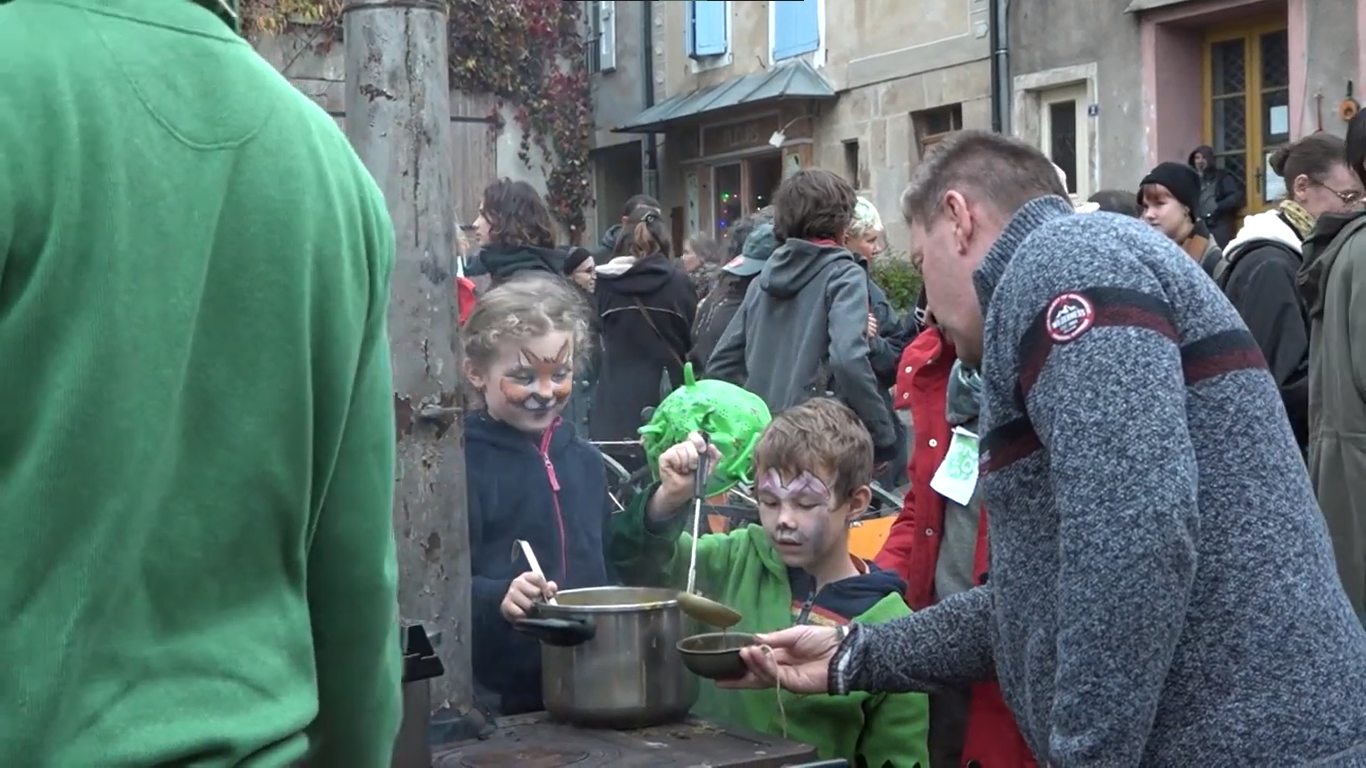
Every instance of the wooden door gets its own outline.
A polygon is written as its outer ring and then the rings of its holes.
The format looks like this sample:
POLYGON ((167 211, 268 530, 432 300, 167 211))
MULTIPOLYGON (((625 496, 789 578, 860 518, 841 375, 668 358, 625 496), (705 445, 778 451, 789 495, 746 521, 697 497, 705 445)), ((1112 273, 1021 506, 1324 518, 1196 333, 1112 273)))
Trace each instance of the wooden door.
POLYGON ((484 187, 497 178, 496 139, 490 117, 495 108, 494 98, 483 95, 471 95, 456 91, 451 92, 450 152, 452 167, 452 206, 457 225, 470 226, 477 217, 484 187))
POLYGON ((1247 192, 1245 214, 1260 212, 1273 206, 1284 191, 1284 182, 1269 169, 1268 158, 1275 149, 1290 140, 1288 36, 1285 21, 1278 20, 1257 25, 1216 28, 1207 36, 1204 52, 1204 142, 1213 147, 1218 165, 1243 181, 1247 192))

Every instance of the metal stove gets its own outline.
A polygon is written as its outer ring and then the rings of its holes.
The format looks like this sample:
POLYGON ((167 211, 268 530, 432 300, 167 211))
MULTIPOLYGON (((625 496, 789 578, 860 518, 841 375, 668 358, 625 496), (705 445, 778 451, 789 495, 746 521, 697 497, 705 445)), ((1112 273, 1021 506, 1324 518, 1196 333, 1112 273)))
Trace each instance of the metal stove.
POLYGON ((462 742, 434 749, 432 768, 546 768, 668 768, 779 768, 816 760, 816 749, 777 737, 691 719, 681 723, 627 731, 577 728, 551 721, 544 712, 499 719, 494 734, 485 739, 462 742))

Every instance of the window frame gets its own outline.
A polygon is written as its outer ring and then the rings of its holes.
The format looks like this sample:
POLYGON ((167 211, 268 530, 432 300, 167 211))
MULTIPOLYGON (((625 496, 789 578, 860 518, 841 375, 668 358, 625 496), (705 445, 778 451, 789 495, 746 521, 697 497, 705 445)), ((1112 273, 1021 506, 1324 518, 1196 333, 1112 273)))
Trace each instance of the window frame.
POLYGON ((768 2, 768 32, 767 61, 769 65, 810 55, 812 65, 817 68, 823 67, 827 60, 827 17, 826 0, 808 0, 817 4, 817 44, 814 50, 791 54, 779 57, 775 48, 777 15, 780 2, 768 2))
POLYGON ((963 129, 962 103, 952 103, 913 112, 911 116, 916 141, 922 160, 929 149, 951 133, 963 129), (926 125, 933 117, 947 115, 949 129, 931 132, 926 125))
POLYGON ((596 24, 598 59, 597 73, 609 73, 615 71, 617 66, 616 14, 615 0, 597 0, 593 4, 597 9, 596 24))
POLYGON ((1069 101, 1075 102, 1074 120, 1077 143, 1075 151, 1076 166, 1074 178, 1068 178, 1076 188, 1075 196, 1084 202, 1096 191, 1090 187, 1092 178, 1090 136, 1088 128, 1090 96, 1089 84, 1085 82, 1074 82, 1039 90, 1038 98, 1039 149, 1051 159, 1052 127, 1052 105, 1069 101))
POLYGON ((733 10, 730 0, 688 0, 684 8, 685 44, 685 52, 690 60, 702 65, 731 56, 733 43, 733 10), (698 53, 695 29, 696 25, 696 17, 695 10, 698 2, 721 3, 725 5, 722 14, 724 25, 724 50, 716 53, 698 53))

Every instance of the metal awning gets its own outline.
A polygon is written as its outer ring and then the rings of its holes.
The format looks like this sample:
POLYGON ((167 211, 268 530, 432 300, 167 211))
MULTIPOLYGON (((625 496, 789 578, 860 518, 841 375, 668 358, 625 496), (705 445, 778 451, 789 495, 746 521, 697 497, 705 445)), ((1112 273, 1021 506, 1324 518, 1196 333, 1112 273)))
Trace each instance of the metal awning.
POLYGON ((614 128, 615 133, 659 133, 674 124, 733 107, 792 99, 829 100, 836 98, 835 89, 805 59, 794 59, 774 65, 770 68, 689 93, 671 97, 645 110, 624 125, 614 128))
POLYGON ((1187 2, 1189 0, 1131 0, 1125 10, 1125 13, 1140 13, 1146 11, 1187 2))

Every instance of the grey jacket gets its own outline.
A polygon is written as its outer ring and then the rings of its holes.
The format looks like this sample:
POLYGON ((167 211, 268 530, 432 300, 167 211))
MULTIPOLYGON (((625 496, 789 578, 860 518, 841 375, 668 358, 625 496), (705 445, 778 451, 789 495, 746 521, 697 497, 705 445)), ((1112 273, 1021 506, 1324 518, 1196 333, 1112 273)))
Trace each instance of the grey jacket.
POLYGON ((1075 215, 1069 202, 1050 196, 1030 202, 1017 212, 974 276, 985 315, 982 464, 991 538, 989 582, 896 622, 858 627, 832 662, 832 688, 905 691, 995 678, 1032 751, 1053 767, 1366 765, 1366 637, 1337 576, 1331 544, 1276 388, 1253 337, 1217 286, 1171 242, 1134 219, 1105 214, 1075 215))
POLYGON ((896 438, 891 414, 880 392, 870 361, 866 333, 870 304, 867 274, 847 249, 789 238, 768 260, 758 278, 751 283, 742 304, 713 351, 706 367, 707 377, 734 382, 761 396, 773 412, 785 409, 814 397, 834 395, 847 404, 869 430, 875 445, 884 452, 895 448, 896 438))
POLYGON ((1366 616, 1366 473, 1366 239, 1366 212, 1345 216, 1321 216, 1314 232, 1304 246, 1304 264, 1299 275, 1299 288, 1306 301, 1311 322, 1308 382, 1309 443, 1308 448, 1309 472, 1336 550, 1339 574, 1358 614, 1366 616))

